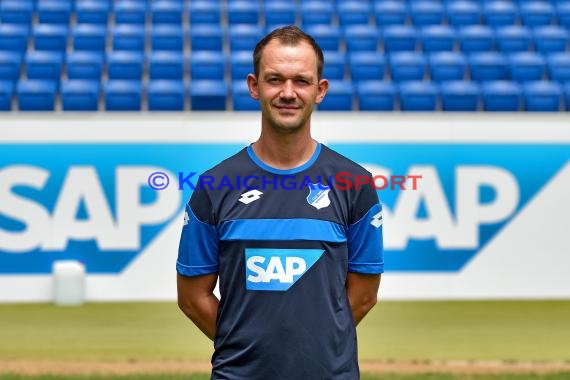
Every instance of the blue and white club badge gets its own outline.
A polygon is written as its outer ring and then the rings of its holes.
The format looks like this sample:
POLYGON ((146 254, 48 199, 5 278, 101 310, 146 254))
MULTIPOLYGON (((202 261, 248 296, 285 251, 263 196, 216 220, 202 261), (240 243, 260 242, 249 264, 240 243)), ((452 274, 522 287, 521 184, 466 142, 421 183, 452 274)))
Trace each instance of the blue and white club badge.
POLYGON ((331 201, 329 197, 330 187, 326 187, 318 183, 316 184, 312 184, 308 185, 309 190, 309 194, 306 198, 308 203, 319 210, 326 207, 330 205, 331 201))

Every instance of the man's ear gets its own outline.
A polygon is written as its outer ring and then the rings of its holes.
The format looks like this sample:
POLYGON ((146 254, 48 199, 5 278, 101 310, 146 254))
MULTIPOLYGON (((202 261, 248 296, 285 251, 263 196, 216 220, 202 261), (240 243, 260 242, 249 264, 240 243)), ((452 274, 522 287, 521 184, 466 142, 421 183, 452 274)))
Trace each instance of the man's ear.
POLYGON ((316 104, 320 104, 323 100, 328 90, 329 84, 328 80, 324 79, 321 79, 318 84, 317 95, 315 101, 316 104))
POLYGON ((253 99, 258 100, 259 100, 259 94, 258 81, 256 77, 252 74, 248 74, 247 79, 247 83, 250 95, 253 99))

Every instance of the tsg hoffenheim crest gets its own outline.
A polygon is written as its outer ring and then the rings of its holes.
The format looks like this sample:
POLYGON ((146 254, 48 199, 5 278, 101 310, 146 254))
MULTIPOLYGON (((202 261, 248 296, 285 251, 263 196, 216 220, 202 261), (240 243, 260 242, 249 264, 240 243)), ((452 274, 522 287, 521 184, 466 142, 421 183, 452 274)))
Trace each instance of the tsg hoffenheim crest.
POLYGON ((308 203, 318 209, 324 208, 330 205, 331 202, 329 197, 330 187, 326 187, 320 184, 312 184, 308 186, 309 190, 309 193, 306 199, 308 203))

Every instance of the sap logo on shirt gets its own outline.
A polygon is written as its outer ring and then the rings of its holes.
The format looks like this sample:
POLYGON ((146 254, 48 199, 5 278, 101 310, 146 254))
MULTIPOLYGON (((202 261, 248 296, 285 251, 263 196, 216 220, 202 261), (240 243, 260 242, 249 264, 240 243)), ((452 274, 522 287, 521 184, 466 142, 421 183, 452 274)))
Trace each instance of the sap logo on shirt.
POLYGON ((280 249, 258 248, 247 248, 245 251, 246 275, 246 290, 253 290, 280 291, 286 291, 296 282, 315 264, 325 251, 318 249, 280 249))

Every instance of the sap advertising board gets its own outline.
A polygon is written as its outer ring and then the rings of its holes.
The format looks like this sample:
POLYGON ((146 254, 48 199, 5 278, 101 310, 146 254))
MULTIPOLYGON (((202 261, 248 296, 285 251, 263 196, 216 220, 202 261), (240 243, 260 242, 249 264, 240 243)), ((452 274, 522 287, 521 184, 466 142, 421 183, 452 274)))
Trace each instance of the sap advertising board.
MULTIPOLYGON (((314 137, 364 166, 377 178, 378 193, 382 202, 386 269, 380 296, 387 298, 570 298, 570 281, 566 272, 570 266, 570 140, 569 119, 563 117, 447 116, 398 116, 317 114, 314 123, 314 137)), ((93 119, 63 118, 57 120, 5 119, 0 130, 0 301, 43 301, 51 299, 51 274, 54 261, 71 259, 81 261, 87 269, 87 300, 122 300, 171 299, 175 298, 174 266, 180 229, 184 221, 183 208, 201 172, 234 153, 257 137, 259 121, 257 116, 227 114, 171 118, 98 116, 93 119)))

